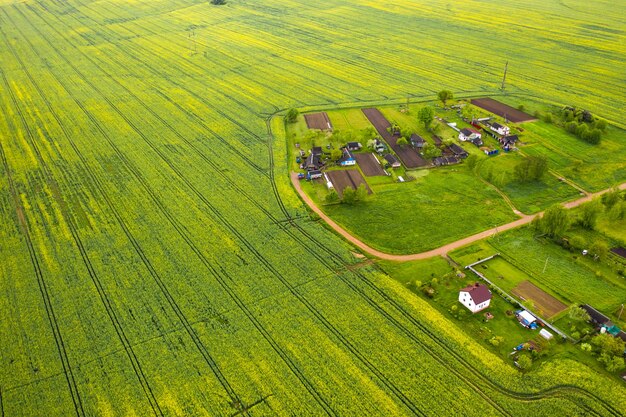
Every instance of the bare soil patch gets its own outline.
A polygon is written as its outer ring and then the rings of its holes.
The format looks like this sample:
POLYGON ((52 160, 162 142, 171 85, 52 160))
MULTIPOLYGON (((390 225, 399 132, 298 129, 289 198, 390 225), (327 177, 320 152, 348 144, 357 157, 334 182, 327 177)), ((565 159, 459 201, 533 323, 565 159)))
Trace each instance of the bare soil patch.
POLYGON ((491 98, 482 98, 478 99, 472 99, 471 103, 490 112, 505 118, 511 122, 518 123, 537 120, 536 118, 524 112, 505 104, 491 98))
POLYGON ((304 115, 305 120, 309 129, 332 130, 332 125, 328 116, 326 112, 321 112, 319 113, 313 113, 304 115))
POLYGON ((343 194, 343 190, 347 187, 357 189, 360 184, 364 184, 369 194, 373 193, 372 192, 366 181, 358 170, 341 170, 337 171, 332 171, 326 172, 331 181, 335 189, 340 197, 341 198, 343 194))
POLYGON ((356 153, 354 155, 357 162, 359 166, 363 172, 366 176, 386 176, 385 172, 380 163, 378 162, 376 157, 371 153, 356 153))
POLYGON ((513 294, 526 300, 532 301, 535 305, 543 314, 546 318, 550 318, 567 309, 566 305, 528 281, 524 281, 512 290, 513 294))
POLYGON ((396 144, 400 136, 394 135, 387 131, 391 124, 377 108, 366 108, 366 109, 362 109, 362 111, 384 140, 388 143, 391 148, 398 156, 407 169, 428 166, 429 162, 420 156, 418 152, 414 148, 409 145, 401 146, 396 144))

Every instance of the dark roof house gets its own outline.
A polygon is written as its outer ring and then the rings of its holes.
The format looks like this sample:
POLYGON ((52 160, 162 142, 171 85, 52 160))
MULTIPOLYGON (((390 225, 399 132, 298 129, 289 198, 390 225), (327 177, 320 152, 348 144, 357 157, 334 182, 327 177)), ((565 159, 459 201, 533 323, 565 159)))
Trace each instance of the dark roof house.
POLYGON ((391 167, 396 168, 400 167, 401 165, 397 158, 394 155, 390 154, 386 154, 384 157, 391 167))
POLYGON ((322 147, 313 147, 311 151, 311 154, 316 155, 322 155, 323 153, 322 147))
POLYGON ((460 290, 462 292, 467 292, 473 300, 475 304, 480 304, 492 298, 491 292, 488 287, 484 285, 479 283, 474 283, 476 284, 471 285, 460 290))
POLYGON ((449 146, 450 150, 454 153, 455 156, 462 158, 466 158, 468 155, 467 151, 465 151, 462 147, 454 143, 449 146))
POLYGON ((417 134, 412 134, 410 138, 410 141, 412 145, 416 148, 422 148, 425 146, 426 142, 424 138, 417 134))
POLYGON ((610 323, 611 326, 612 324, 609 318, 595 309, 589 305, 585 304, 580 307, 585 310, 589 315, 590 317, 592 322, 599 325, 606 325, 610 323))
POLYGON ((346 146, 346 148, 350 151, 356 151, 361 149, 362 147, 361 143, 357 142, 348 142, 346 146))

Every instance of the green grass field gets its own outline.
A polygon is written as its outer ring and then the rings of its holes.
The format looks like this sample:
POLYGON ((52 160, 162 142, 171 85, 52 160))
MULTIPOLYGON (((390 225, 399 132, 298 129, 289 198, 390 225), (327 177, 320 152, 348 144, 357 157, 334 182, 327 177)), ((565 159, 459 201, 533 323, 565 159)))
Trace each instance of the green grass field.
MULTIPOLYGON (((401 184, 385 184, 372 186, 374 193, 367 201, 352 206, 341 204, 321 207, 325 212, 356 236, 380 250, 392 253, 416 253, 435 248, 458 239, 514 220, 518 218, 499 195, 490 187, 481 182, 461 166, 426 171, 427 175, 421 176, 416 180, 401 184)), ((319 184, 317 188, 326 187, 319 184)))
MULTIPOLYGON (((351 247, 311 219, 289 184, 283 126, 270 116, 291 106, 329 108, 398 99, 428 97, 440 89, 491 94, 498 89, 504 62, 509 60, 508 92, 541 95, 552 101, 577 103, 617 121, 625 104, 621 63, 624 59, 623 4, 605 2, 592 9, 584 1, 455 3, 394 0, 388 2, 323 0, 314 3, 295 0, 256 1, 230 0, 223 6, 188 0, 69 2, 0 0, 0 312, 0 412, 1 416, 182 415, 232 416, 299 415, 573 415, 583 410, 603 415, 619 415, 626 407, 624 385, 567 358, 545 364, 524 377, 456 327, 444 315, 375 268, 357 263, 351 247)), ((404 238, 416 248, 424 244, 413 238, 404 238)), ((461 184, 447 186, 458 196, 461 184)), ((449 239, 443 231, 432 239, 449 239)))

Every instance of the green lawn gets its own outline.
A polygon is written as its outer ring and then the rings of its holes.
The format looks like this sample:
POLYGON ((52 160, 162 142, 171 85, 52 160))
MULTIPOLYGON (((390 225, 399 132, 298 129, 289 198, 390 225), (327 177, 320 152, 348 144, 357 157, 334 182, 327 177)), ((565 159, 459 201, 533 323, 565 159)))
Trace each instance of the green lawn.
POLYGON ((435 248, 449 242, 516 219, 515 215, 501 197, 492 189, 467 172, 463 166, 428 170, 428 174, 410 182, 373 186, 374 194, 365 202, 350 206, 342 204, 322 207, 325 212, 341 225, 368 244, 381 250, 393 253, 413 253, 435 248))

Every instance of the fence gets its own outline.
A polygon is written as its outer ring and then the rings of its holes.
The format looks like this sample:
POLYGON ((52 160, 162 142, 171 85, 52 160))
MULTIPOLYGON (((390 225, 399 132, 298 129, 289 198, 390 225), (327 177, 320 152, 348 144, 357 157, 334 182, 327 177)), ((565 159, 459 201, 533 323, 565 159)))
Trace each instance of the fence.
POLYGON ((575 340, 569 336, 529 309, 523 306, 521 302, 511 295, 504 291, 492 282, 481 273, 474 269, 474 266, 481 264, 490 260, 501 254, 497 253, 491 256, 473 263, 465 267, 487 283, 491 288, 495 289, 498 294, 509 303, 520 306, 526 310, 545 324, 545 326, 549 328, 559 335, 564 339, 567 339, 574 342, 575 340))

